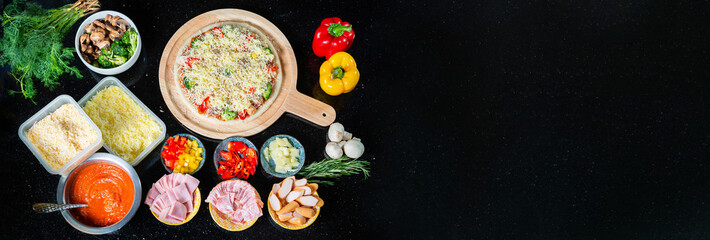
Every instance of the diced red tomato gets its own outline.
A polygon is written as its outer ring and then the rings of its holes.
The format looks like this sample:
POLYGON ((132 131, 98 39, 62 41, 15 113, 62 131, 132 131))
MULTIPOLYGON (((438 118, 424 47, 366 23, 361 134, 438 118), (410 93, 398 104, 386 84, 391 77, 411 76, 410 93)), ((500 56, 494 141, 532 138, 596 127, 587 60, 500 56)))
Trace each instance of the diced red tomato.
POLYGON ((250 94, 254 93, 256 89, 254 87, 250 87, 252 88, 249 88, 248 93, 250 94))

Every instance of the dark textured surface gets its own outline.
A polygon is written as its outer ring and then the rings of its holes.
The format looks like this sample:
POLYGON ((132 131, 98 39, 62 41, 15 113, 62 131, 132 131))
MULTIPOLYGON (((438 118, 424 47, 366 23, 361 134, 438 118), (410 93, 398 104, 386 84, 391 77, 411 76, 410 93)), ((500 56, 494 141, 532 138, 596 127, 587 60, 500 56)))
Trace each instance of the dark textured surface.
MULTIPOLYGON (((142 60, 119 78, 168 125, 168 135, 187 131, 171 116, 158 92, 157 71, 160 55, 171 34, 190 18, 207 11, 227 7, 245 9, 264 16, 281 29, 293 46, 299 65, 298 91, 314 96, 322 94, 316 84, 318 68, 323 59, 314 57, 309 45, 320 19, 337 15, 355 26, 356 38, 351 51, 363 76, 356 90, 342 97, 325 99, 337 109, 337 119, 366 143, 365 159, 372 160, 372 178, 346 177, 335 186, 318 191, 327 203, 315 224, 303 231, 290 232, 274 227, 265 216, 246 232, 230 233, 213 224, 205 205, 191 222, 177 228, 156 221, 143 205, 130 223, 117 232, 100 238, 262 238, 338 238, 557 239, 702 239, 710 234, 708 155, 710 108, 708 93, 708 3, 689 4, 673 1, 639 1, 635 3, 482 1, 470 3, 458 1, 405 2, 355 1, 340 3, 288 1, 273 2, 228 1, 160 1, 120 3, 105 0, 103 8, 123 12, 137 23, 144 45, 142 60)), ((8 96, 5 90, 17 88, 11 78, 0 81, 1 144, 6 151, 1 172, 3 215, 0 219, 0 234, 15 238, 88 237, 71 228, 59 215, 38 215, 31 212, 31 203, 55 200, 58 177, 47 173, 16 136, 18 126, 53 98, 66 93, 79 100, 100 78, 77 62, 87 77, 80 79, 65 78, 62 86, 54 91, 41 90, 36 107, 17 96, 8 96)), ((306 147, 307 163, 321 159, 326 130, 285 115, 263 132, 248 138, 258 146, 274 134, 290 134, 306 147)), ((154 155, 136 168, 145 188, 165 173, 154 155)), ((201 180, 200 189, 207 193, 218 181, 213 165, 207 165, 195 175, 201 180)), ((263 172, 248 180, 264 194, 276 180, 267 178, 263 172)), ((218 143, 205 141, 210 152, 218 143)))

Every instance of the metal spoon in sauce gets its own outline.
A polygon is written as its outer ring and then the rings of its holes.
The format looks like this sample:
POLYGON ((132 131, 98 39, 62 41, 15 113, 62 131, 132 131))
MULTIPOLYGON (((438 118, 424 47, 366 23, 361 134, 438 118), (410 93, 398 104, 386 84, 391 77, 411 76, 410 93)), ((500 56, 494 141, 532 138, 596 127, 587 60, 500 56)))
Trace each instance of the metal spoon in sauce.
POLYGON ((67 204, 45 203, 37 203, 32 206, 33 210, 37 212, 38 213, 48 213, 58 211, 75 208, 84 207, 88 207, 88 205, 86 204, 67 204))

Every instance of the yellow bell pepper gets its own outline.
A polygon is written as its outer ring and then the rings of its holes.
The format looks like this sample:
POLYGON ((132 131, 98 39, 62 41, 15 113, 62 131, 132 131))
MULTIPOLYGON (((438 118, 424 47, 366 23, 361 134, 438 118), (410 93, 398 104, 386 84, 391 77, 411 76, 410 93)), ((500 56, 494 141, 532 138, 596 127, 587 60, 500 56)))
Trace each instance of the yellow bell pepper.
POLYGON ((360 77, 360 73, 356 67, 356 63, 352 56, 345 52, 339 52, 334 54, 320 66, 320 77, 319 82, 322 89, 329 95, 335 96, 352 91, 357 84, 360 77))

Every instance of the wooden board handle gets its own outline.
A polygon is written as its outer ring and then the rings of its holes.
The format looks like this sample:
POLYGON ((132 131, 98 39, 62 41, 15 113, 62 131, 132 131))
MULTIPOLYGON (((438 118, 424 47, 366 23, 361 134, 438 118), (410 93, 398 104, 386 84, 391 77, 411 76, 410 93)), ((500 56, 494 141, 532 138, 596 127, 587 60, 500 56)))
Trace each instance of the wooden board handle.
POLYGON ((286 111, 296 115, 306 120, 321 126, 327 126, 331 124, 335 121, 336 115, 334 108, 327 104, 315 99, 296 91, 291 91, 284 103, 284 107, 286 111))

